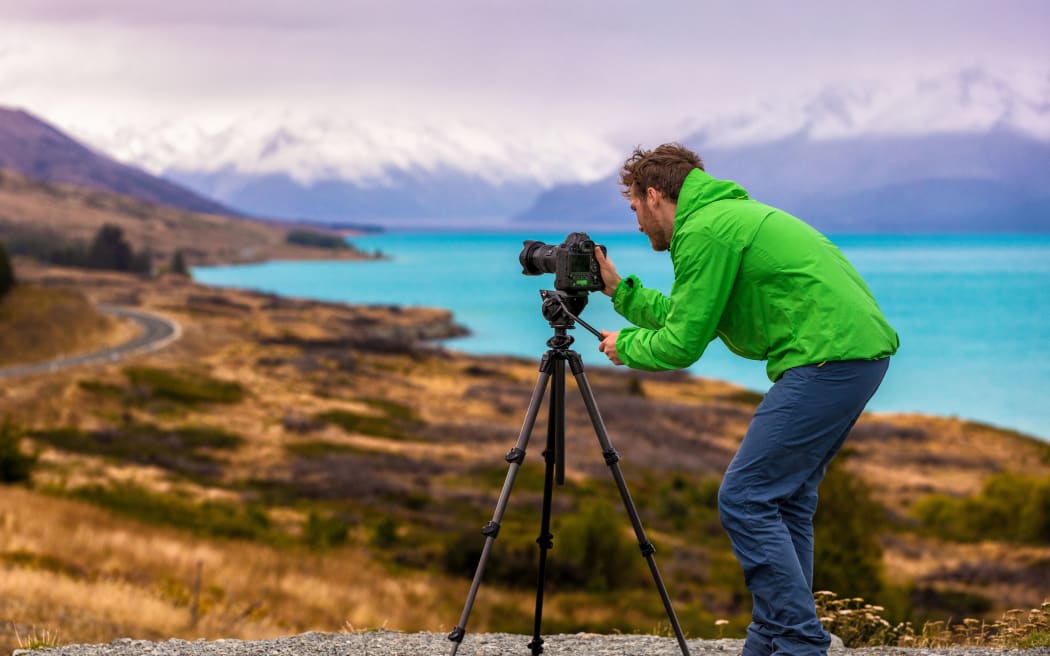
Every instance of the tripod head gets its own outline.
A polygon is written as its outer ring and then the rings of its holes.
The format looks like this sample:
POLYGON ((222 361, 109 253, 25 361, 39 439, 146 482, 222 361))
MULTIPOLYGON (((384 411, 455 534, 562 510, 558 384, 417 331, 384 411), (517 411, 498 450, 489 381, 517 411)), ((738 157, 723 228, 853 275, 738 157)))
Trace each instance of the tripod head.
POLYGON ((571 329, 575 327, 575 321, 586 306, 588 299, 586 293, 579 295, 572 295, 567 292, 559 290, 540 290, 540 294, 543 300, 542 307, 542 314, 550 323, 553 328, 571 329))
MULTIPOLYGON (((575 328, 575 323, 578 323, 600 340, 602 336, 600 332, 578 317, 586 306, 588 299, 587 293, 572 293, 559 290, 540 290, 540 294, 543 299, 542 310, 543 315, 555 330, 557 336, 565 336, 565 330, 575 328)), ((571 336, 568 343, 572 342, 571 336)))

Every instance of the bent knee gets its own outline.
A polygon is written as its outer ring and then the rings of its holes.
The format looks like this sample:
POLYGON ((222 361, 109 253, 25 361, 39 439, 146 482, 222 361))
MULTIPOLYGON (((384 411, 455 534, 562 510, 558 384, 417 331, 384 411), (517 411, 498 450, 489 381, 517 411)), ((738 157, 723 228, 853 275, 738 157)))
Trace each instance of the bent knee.
POLYGON ((719 516, 723 526, 739 523, 746 514, 746 507, 748 502, 746 486, 742 485, 735 476, 727 473, 720 484, 717 497, 719 516))

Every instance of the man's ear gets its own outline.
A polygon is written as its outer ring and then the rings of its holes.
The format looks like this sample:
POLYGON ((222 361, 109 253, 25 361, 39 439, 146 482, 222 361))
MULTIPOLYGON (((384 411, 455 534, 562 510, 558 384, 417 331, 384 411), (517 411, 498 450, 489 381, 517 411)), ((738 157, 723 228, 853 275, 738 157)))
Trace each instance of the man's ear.
POLYGON ((656 204, 664 198, 663 193, 657 190, 653 187, 648 187, 646 190, 646 196, 649 203, 656 204))

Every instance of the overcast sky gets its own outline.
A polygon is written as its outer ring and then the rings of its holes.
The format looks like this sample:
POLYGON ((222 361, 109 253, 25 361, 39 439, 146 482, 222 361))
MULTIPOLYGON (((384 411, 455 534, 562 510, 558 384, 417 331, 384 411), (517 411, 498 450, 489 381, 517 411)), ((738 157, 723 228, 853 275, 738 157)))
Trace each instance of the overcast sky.
POLYGON ((0 104, 25 108, 75 133, 107 133, 181 121, 220 125, 262 113, 274 116, 286 111, 438 131, 445 122, 467 123, 496 131, 510 127, 549 130, 568 139, 599 137, 630 143, 675 137, 689 118, 760 100, 813 92, 825 86, 861 80, 913 79, 974 65, 993 71, 1047 73, 1050 60, 1050 2, 930 0, 759 2, 568 0, 465 1, 229 0, 4 0, 0 28, 0 104))

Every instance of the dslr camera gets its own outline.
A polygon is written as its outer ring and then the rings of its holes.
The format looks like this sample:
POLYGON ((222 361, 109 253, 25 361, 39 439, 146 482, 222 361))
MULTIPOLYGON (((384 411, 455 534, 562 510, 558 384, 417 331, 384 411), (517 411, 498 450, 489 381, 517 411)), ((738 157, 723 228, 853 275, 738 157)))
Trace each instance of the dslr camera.
POLYGON ((604 289, 604 283, 601 277, 599 265, 595 256, 595 248, 601 248, 604 254, 608 251, 604 246, 595 244, 585 232, 573 232, 559 245, 550 245, 534 240, 525 240, 519 258, 524 275, 538 275, 551 272, 555 275, 554 288, 575 295, 580 295, 604 289))

